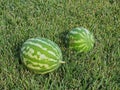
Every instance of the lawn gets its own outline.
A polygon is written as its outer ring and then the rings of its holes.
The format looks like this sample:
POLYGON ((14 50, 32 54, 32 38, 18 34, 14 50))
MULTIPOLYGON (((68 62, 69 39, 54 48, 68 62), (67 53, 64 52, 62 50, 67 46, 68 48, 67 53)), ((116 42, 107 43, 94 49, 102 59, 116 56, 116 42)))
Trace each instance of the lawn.
POLYGON ((119 0, 0 0, 0 90, 120 90, 120 4, 119 0), (58 69, 53 72, 49 73, 45 75, 37 75, 25 68, 20 59, 20 49, 23 43, 28 39, 34 37, 41 37, 48 38, 58 44, 62 51, 63 55, 63 59, 66 63, 61 65, 58 69), (77 53, 68 49, 64 43, 66 39, 65 38, 66 34, 72 29, 76 27, 81 27, 81 26, 86 28, 94 34, 95 39, 95 43, 94 47, 90 52, 86 53, 77 53))

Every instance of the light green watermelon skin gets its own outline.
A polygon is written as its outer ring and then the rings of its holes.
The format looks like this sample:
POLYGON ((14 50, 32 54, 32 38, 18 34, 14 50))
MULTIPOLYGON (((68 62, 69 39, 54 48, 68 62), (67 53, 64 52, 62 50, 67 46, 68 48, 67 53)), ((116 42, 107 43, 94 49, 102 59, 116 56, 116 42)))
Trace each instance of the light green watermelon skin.
POLYGON ((23 45, 21 49, 21 59, 25 66, 29 69, 38 74, 45 74, 53 71, 59 67, 61 63, 65 63, 62 60, 62 53, 60 49, 57 44, 56 44, 50 40, 45 38, 41 38, 37 37, 39 38, 32 38, 27 40, 23 45))
POLYGON ((79 52, 87 52, 91 50, 93 48, 95 40, 94 42, 94 38, 92 33, 91 33, 86 29, 82 27, 78 28, 75 28, 70 31, 67 36, 68 40, 69 46, 70 49, 75 50, 79 52))

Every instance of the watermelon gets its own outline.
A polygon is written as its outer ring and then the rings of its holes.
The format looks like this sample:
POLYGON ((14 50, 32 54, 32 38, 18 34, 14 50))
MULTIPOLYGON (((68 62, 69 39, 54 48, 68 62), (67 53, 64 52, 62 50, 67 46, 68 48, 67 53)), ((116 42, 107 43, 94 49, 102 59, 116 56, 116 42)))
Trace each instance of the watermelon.
POLYGON ((93 48, 94 44, 94 38, 92 33, 86 29, 82 27, 77 27, 79 28, 75 28, 70 31, 67 35, 68 42, 68 46, 69 48, 78 52, 87 52, 91 50, 93 48))
POLYGON ((28 69, 33 71, 34 72, 38 74, 45 74, 51 72, 55 70, 59 67, 61 63, 64 63, 64 61, 62 61, 62 53, 60 49, 57 44, 50 40, 49 39, 37 37, 38 38, 31 38, 27 40, 27 41, 23 43, 21 50, 20 57, 21 55, 21 59, 23 63, 28 69))

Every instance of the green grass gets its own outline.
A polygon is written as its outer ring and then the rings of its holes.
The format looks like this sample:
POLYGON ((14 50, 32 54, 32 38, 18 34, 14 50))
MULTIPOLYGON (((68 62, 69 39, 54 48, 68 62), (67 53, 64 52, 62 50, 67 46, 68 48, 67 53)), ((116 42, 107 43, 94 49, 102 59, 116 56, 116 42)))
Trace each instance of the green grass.
POLYGON ((120 5, 119 0, 30 0, 32 1, 26 0, 1 0, 0 3, 0 90, 120 90, 120 5), (43 37, 48 38, 53 41, 57 43, 60 47, 62 51, 63 55, 63 60, 67 63, 60 66, 60 68, 53 72, 45 75, 37 75, 31 72, 25 68, 21 62, 19 55, 20 50, 21 46, 27 39, 32 37, 43 37), (73 28, 80 26, 87 28, 93 33, 96 41, 93 50, 87 53, 76 54, 76 52, 70 51, 66 48, 64 43, 65 41, 65 34, 73 28))

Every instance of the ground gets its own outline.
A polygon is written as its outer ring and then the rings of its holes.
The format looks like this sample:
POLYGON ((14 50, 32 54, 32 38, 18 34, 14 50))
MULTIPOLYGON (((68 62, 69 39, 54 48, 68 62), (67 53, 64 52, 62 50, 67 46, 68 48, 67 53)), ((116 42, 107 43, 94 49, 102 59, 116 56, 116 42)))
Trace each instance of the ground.
POLYGON ((26 0, 1 0, 0 3, 0 90, 120 90, 120 4, 119 0, 30 0, 32 1, 26 0), (63 59, 66 63, 61 65, 58 69, 53 72, 45 75, 37 75, 30 71, 26 68, 24 66, 21 62, 20 56, 20 50, 21 46, 27 39, 34 37, 41 37, 48 38, 58 44, 62 51, 63 55, 63 59), (95 38, 95 43, 94 47, 90 52, 86 53, 78 53, 71 51, 66 47, 65 42, 65 37, 68 31, 76 27, 82 27, 86 28, 91 32, 92 32, 95 38))

